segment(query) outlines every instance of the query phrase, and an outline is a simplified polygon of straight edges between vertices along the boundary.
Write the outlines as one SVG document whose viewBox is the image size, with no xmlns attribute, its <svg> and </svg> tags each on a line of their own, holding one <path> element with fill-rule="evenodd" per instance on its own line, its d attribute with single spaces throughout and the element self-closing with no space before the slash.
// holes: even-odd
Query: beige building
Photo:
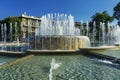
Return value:
<svg viewBox="0 0 120 80">
<path fill-rule="evenodd" d="M 22 20 L 23 26 L 23 38 L 25 38 L 27 34 L 27 29 L 29 29 L 29 33 L 34 34 L 35 34 L 35 28 L 39 26 L 40 26 L 41 18 L 36 17 L 32 16 L 25 15 L 27 14 L 25 13 L 20 16 L 18 17 Z"/>
</svg>

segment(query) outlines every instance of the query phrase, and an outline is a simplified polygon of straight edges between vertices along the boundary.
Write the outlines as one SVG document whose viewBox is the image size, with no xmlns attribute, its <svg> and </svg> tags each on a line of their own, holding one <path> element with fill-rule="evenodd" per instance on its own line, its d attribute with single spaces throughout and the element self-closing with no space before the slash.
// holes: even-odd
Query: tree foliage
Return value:
<svg viewBox="0 0 120 80">
<path fill-rule="evenodd" d="M 110 16 L 107 11 L 103 11 L 102 13 L 97 13 L 95 14 L 91 17 L 92 19 L 91 23 L 93 24 L 95 21 L 96 25 L 96 35 L 100 34 L 101 29 L 100 26 L 100 22 L 105 23 L 105 30 L 107 33 L 108 29 L 108 22 L 112 22 L 114 20 L 113 16 Z M 92 24 L 91 31 L 93 30 L 93 26 Z M 95 37 L 98 39 L 99 39 L 99 37 Z"/>
<path fill-rule="evenodd" d="M 104 22 L 105 23 L 112 22 L 114 18 L 107 13 L 107 11 L 103 11 L 102 13 L 97 13 L 91 17 L 93 22 L 95 21 L 97 23 Z"/>
<path fill-rule="evenodd" d="M 21 21 L 22 20 L 18 17 L 14 17 L 10 16 L 11 17 L 8 17 L 0 21 L 1 25 L 2 23 L 6 23 L 6 24 L 18 22 L 19 24 Z"/>
<path fill-rule="evenodd" d="M 120 1 L 113 9 L 114 13 L 113 14 L 114 18 L 118 20 L 118 24 L 120 25 Z"/>
<path fill-rule="evenodd" d="M 18 17 L 10 17 L 12 16 L 8 17 L 0 21 L 0 24 L 6 24 L 7 30 L 7 40 L 9 40 L 10 27 L 10 23 L 12 23 L 12 27 L 13 31 L 12 29 L 13 39 L 16 35 L 18 38 L 20 34 L 18 33 L 20 33 L 20 29 L 21 19 Z M 17 33 L 15 33 L 15 23 L 17 23 Z M 1 29 L 1 28 L 0 27 L 0 29 Z"/>
</svg>

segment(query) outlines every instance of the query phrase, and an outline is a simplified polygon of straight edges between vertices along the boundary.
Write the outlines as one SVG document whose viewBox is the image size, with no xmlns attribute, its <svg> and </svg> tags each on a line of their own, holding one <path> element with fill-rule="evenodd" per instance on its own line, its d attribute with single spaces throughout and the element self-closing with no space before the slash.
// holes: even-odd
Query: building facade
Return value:
<svg viewBox="0 0 120 80">
<path fill-rule="evenodd" d="M 23 39 L 24 37 L 25 39 L 28 32 L 28 28 L 29 30 L 30 35 L 31 34 L 35 34 L 35 29 L 38 27 L 40 27 L 41 19 L 42 18 L 35 17 L 33 16 L 29 16 L 25 14 L 27 13 L 25 13 L 20 16 L 19 17 L 21 20 L 23 24 Z"/>
</svg>

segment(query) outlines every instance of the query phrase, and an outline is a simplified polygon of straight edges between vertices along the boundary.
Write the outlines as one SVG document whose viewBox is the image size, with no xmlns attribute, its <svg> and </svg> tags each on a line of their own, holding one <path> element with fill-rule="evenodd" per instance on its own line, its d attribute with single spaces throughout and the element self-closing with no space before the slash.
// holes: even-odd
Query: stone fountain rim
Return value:
<svg viewBox="0 0 120 80">
<path fill-rule="evenodd" d="M 80 37 L 78 38 L 85 37 L 86 38 L 87 37 L 88 39 L 88 36 L 83 36 L 79 35 L 81 36 L 75 35 L 41 35 L 37 36 L 30 36 L 33 37 Z"/>
<path fill-rule="evenodd" d="M 116 46 L 101 46 L 97 47 L 93 47 L 83 48 L 79 48 L 82 50 L 91 50 L 93 51 L 96 50 L 94 51 L 99 50 L 119 50 L 120 48 L 120 47 Z"/>
</svg>

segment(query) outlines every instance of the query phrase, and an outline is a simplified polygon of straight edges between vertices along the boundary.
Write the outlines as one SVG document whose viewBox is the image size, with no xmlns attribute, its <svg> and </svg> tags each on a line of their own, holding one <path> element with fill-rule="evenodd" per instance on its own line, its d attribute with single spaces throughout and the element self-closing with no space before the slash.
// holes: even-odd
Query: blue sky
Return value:
<svg viewBox="0 0 120 80">
<path fill-rule="evenodd" d="M 107 10 L 110 15 L 114 14 L 113 13 L 113 9 L 115 5 L 120 1 L 118 0 L 1 0 L 0 5 L 0 19 L 2 19 L 9 16 L 16 16 L 20 15 L 24 12 L 25 12 L 29 15 L 35 16 L 39 17 L 48 13 L 63 13 L 70 14 L 74 16 L 75 21 L 82 21 L 80 20 L 86 21 L 90 21 L 91 19 L 90 17 L 96 13 L 97 12 L 104 12 L 102 11 Z"/>
</svg>

